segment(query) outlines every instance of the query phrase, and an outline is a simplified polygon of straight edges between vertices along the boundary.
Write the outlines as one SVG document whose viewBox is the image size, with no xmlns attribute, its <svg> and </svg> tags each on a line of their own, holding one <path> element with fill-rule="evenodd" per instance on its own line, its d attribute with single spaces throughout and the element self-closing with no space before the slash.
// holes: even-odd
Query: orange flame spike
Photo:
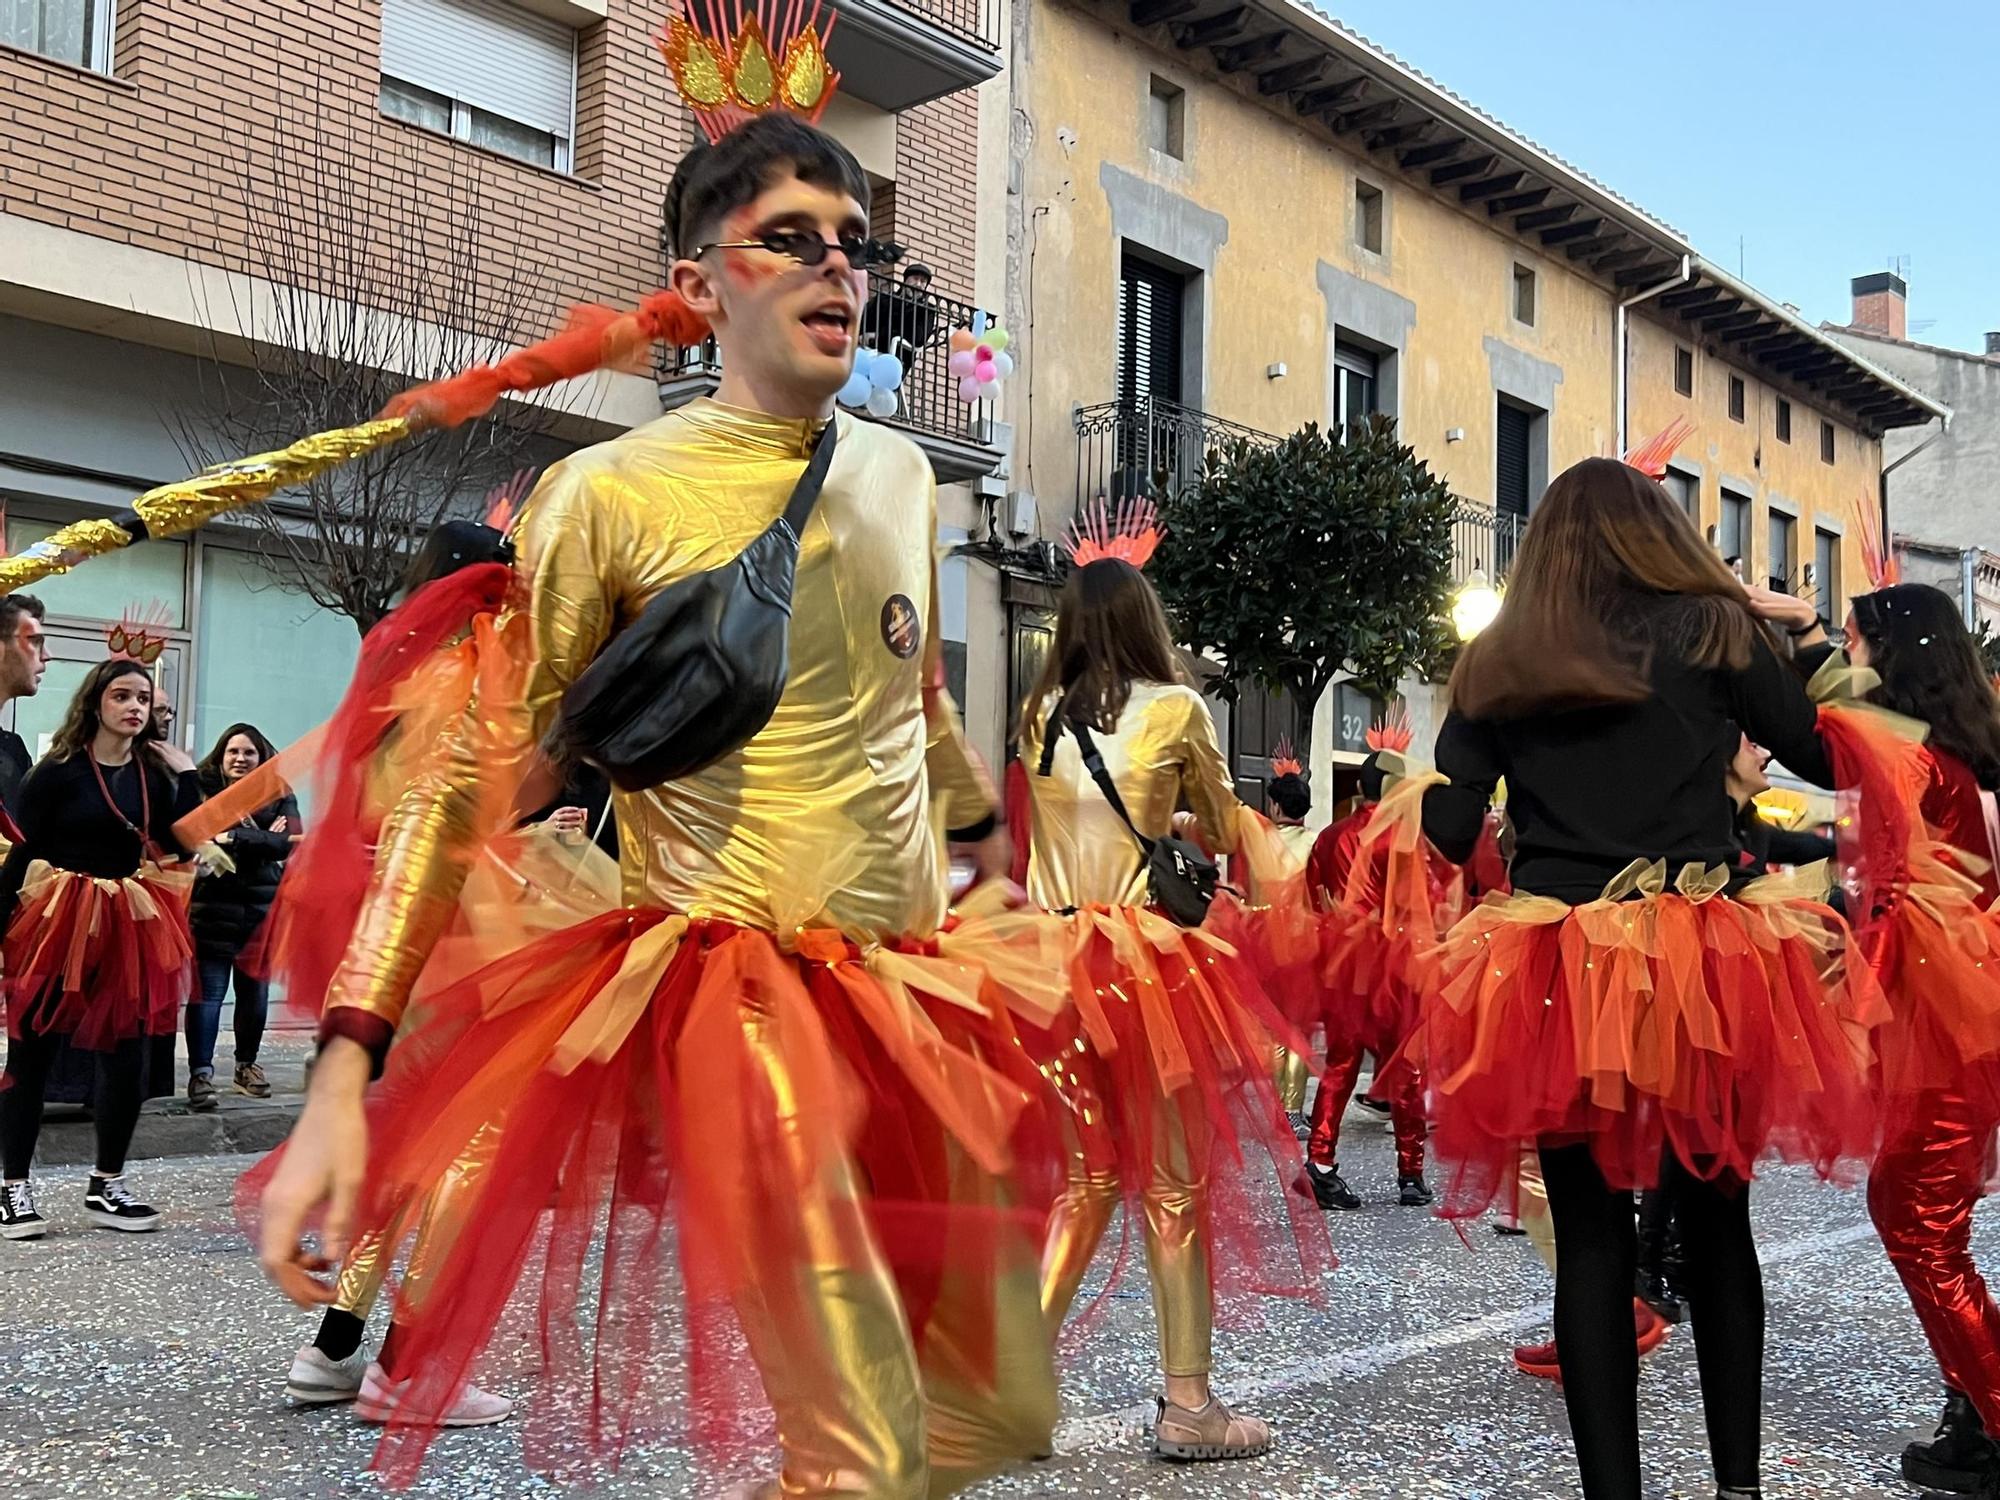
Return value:
<svg viewBox="0 0 2000 1500">
<path fill-rule="evenodd" d="M 1365 742 L 1371 750 L 1401 753 L 1409 748 L 1413 740 L 1413 730 L 1406 705 L 1399 704 L 1395 712 L 1367 730 L 1365 734 Z"/>
<path fill-rule="evenodd" d="M 1628 452 L 1623 460 L 1627 465 L 1656 480 L 1663 478 L 1669 461 L 1675 452 L 1696 430 L 1695 424 L 1683 415 L 1677 418 L 1660 432 Z"/>
</svg>

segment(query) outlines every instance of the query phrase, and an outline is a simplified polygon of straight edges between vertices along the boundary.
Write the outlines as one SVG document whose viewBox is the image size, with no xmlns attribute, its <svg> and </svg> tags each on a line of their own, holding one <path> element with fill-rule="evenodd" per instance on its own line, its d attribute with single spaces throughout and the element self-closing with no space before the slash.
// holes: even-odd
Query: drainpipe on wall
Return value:
<svg viewBox="0 0 2000 1500">
<path fill-rule="evenodd" d="M 1963 619 L 1967 629 L 1976 632 L 1978 628 L 1978 615 L 1976 603 L 1977 575 L 1977 561 L 1981 548 L 1969 547 L 1961 551 L 1960 568 L 1962 611 Z"/>
<path fill-rule="evenodd" d="M 1894 535 L 1890 523 L 1889 494 L 1889 476 L 1894 470 L 1915 457 L 1945 435 L 1949 428 L 1952 412 L 1947 408 L 1939 419 L 1938 429 L 1881 469 L 1878 481 L 1878 501 L 1880 534 L 1885 553 L 1893 557 Z M 1973 617 L 1974 606 L 1972 589 L 1968 586 L 1965 590 L 1963 602 L 1968 628 L 1975 628 Z"/>
<path fill-rule="evenodd" d="M 1629 450 L 1628 415 L 1628 354 L 1629 330 L 1628 309 L 1690 281 L 1696 265 L 1695 257 L 1683 253 L 1678 274 L 1638 292 L 1617 304 L 1615 313 L 1616 405 L 1617 440 L 1615 456 L 1621 457 Z"/>
</svg>

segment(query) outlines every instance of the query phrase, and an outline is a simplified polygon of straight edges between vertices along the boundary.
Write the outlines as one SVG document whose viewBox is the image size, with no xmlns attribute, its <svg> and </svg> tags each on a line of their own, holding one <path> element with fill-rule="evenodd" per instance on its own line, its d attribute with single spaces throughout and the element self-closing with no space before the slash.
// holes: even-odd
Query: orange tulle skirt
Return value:
<svg viewBox="0 0 2000 1500">
<path fill-rule="evenodd" d="M 1843 920 L 1814 897 L 1811 878 L 1771 877 L 1724 896 L 1721 876 L 1686 872 L 1673 890 L 1658 865 L 1630 870 L 1599 900 L 1575 907 L 1527 894 L 1487 900 L 1449 933 L 1425 1004 L 1420 1043 L 1432 1093 L 1432 1148 L 1445 1171 L 1445 1213 L 1479 1213 L 1505 1188 L 1522 1148 L 1537 1142 L 1588 1142 L 1609 1184 L 1625 1189 L 1654 1185 L 1666 1149 L 1702 1177 L 1749 1176 L 1768 1151 L 1831 1174 L 1869 1159 L 1877 1131 L 1871 1036 L 1889 1015 L 1883 992 Z"/>
<path fill-rule="evenodd" d="M 860 950 L 834 933 L 806 931 L 787 952 L 767 932 L 625 908 L 552 932 L 425 998 L 400 1035 L 370 1102 L 371 1158 L 355 1235 L 399 1237 L 455 1163 L 469 1156 L 491 1163 L 457 1193 L 467 1227 L 398 1304 L 398 1371 L 411 1374 L 413 1414 L 445 1411 L 506 1317 L 531 1319 L 541 1350 L 539 1388 L 526 1413 L 530 1465 L 560 1473 L 610 1463 L 631 1442 L 672 1436 L 718 1458 L 769 1439 L 769 1412 L 731 1311 L 748 1298 L 782 1328 L 805 1276 L 889 1263 L 917 1341 L 943 1278 L 977 1275 L 999 1235 L 1035 1238 L 1061 1180 L 1061 1151 L 1036 1103 L 1047 1087 L 1016 1033 L 1016 1013 L 1050 1019 L 1061 980 L 1060 922 L 1042 916 L 969 921 L 931 940 Z M 419 1419 L 387 1430 L 376 1464 L 393 1484 L 414 1478 L 432 1431 Z M 798 1210 L 847 1174 L 864 1185 L 865 1216 L 828 1221 Z M 953 1201 L 953 1164 L 968 1160 L 1012 1189 L 976 1203 Z M 244 1180 L 238 1204 L 249 1219 L 277 1155 Z M 661 1378 L 661 1344 L 684 1343 L 687 1380 Z"/>
<path fill-rule="evenodd" d="M 1279 1046 L 1305 1052 L 1304 1037 L 1260 982 L 1258 961 L 1208 929 L 1184 929 L 1150 909 L 1086 908 L 1066 918 L 1074 934 L 1067 964 L 1072 1005 L 1050 1026 L 1023 1025 L 1024 1038 L 1094 1169 L 1115 1168 L 1128 1203 L 1136 1203 L 1152 1177 L 1163 1105 L 1199 1122 L 1187 1135 L 1206 1149 L 1209 1261 L 1218 1314 L 1247 1316 L 1259 1295 L 1313 1295 L 1334 1261 L 1323 1218 L 1293 1186 L 1303 1169 L 1302 1152 L 1276 1092 L 1271 1062 Z"/>
<path fill-rule="evenodd" d="M 124 879 L 98 878 L 56 868 L 38 859 L 28 869 L 16 913 L 1 944 L 8 1036 L 59 1035 L 85 1050 L 109 1051 L 125 1040 L 174 1034 L 188 992 L 193 953 L 187 914 L 194 874 L 146 864 Z"/>
<path fill-rule="evenodd" d="M 2000 1117 L 2000 915 L 1978 908 L 1969 882 L 1945 884 L 1943 880 L 1907 891 L 1863 933 L 1863 942 L 1888 997 L 1891 1016 L 1876 1038 L 1883 1105 L 1893 1130 L 1908 1124 L 1907 1112 L 1924 1108 L 1925 1097 L 1940 1093 L 1961 1094 L 1989 1117 Z"/>
</svg>

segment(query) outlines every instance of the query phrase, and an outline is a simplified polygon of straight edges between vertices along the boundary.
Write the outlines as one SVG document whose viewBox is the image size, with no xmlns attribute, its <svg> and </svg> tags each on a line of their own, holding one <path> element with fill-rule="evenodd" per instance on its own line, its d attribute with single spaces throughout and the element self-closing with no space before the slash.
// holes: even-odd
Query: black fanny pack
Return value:
<svg viewBox="0 0 2000 1500">
<path fill-rule="evenodd" d="M 1047 776 L 1051 772 L 1056 745 L 1065 723 L 1076 739 L 1084 765 L 1114 811 L 1140 846 L 1147 873 L 1150 903 L 1181 927 L 1201 927 L 1220 887 L 1220 867 L 1193 842 L 1171 835 L 1154 840 L 1141 833 L 1133 822 L 1105 762 L 1087 727 L 1079 720 L 1059 718 L 1059 708 L 1051 711 L 1045 730 L 1040 775 Z"/>
<path fill-rule="evenodd" d="M 694 774 L 744 745 L 768 723 L 786 687 L 792 598 L 801 539 L 830 467 L 836 444 L 836 421 L 827 422 L 783 513 L 728 564 L 676 581 L 651 600 L 633 623 L 615 636 L 563 695 L 560 735 L 568 751 L 603 770 L 619 788 L 632 792 Z"/>
</svg>

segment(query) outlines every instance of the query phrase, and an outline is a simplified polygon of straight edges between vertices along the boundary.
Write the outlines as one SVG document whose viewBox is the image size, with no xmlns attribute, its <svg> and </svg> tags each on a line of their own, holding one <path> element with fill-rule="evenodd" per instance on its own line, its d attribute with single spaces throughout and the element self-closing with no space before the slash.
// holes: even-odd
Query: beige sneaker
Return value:
<svg viewBox="0 0 2000 1500">
<path fill-rule="evenodd" d="M 256 1063 L 238 1064 L 234 1073 L 234 1085 L 238 1092 L 257 1098 L 267 1098 L 271 1096 L 271 1087 L 261 1066 Z"/>
<path fill-rule="evenodd" d="M 1191 1410 L 1159 1398 L 1153 1448 L 1160 1458 L 1178 1462 L 1192 1462 L 1243 1459 L 1263 1455 L 1270 1448 L 1271 1430 L 1267 1421 L 1233 1413 L 1214 1396 L 1199 1410 Z"/>
</svg>

